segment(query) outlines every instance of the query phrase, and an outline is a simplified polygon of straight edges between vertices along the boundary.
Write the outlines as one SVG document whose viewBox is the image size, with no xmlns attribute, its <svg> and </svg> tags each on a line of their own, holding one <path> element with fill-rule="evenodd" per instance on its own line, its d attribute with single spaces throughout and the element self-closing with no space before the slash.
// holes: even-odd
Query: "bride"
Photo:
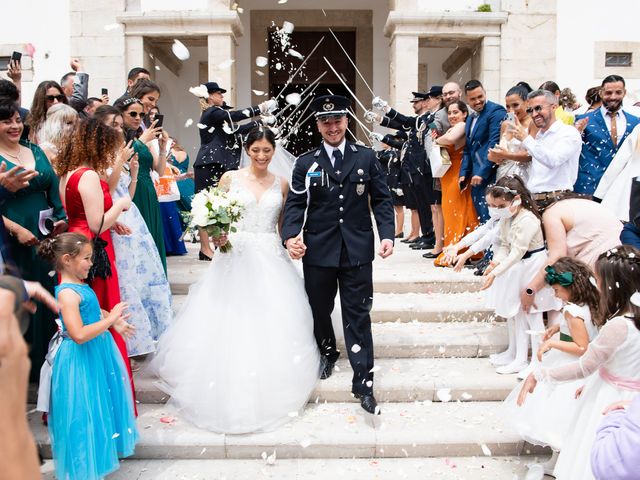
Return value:
<svg viewBox="0 0 640 480">
<path fill-rule="evenodd" d="M 159 376 L 159 387 L 171 396 L 169 403 L 178 409 L 181 415 L 200 427 L 223 433 L 235 434 L 271 430 L 286 422 L 305 405 L 318 380 L 319 372 L 319 354 L 313 332 L 313 320 L 302 280 L 284 248 L 276 231 L 288 189 L 287 181 L 269 172 L 268 168 L 276 147 L 274 133 L 268 129 L 256 128 L 249 133 L 244 146 L 251 162 L 248 167 L 224 173 L 218 185 L 238 198 L 245 206 L 243 217 L 237 225 L 238 232 L 229 236 L 234 248 L 228 253 L 218 253 L 201 279 L 190 288 L 189 295 L 174 324 L 161 338 L 151 368 Z M 226 237 L 221 237 L 214 242 L 218 245 L 226 243 Z"/>
</svg>

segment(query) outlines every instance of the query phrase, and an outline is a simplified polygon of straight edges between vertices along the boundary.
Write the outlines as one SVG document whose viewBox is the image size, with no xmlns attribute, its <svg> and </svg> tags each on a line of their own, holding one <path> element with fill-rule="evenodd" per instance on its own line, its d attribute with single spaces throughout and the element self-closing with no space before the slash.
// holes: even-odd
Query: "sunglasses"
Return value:
<svg viewBox="0 0 640 480">
<path fill-rule="evenodd" d="M 57 95 L 49 95 L 45 96 L 45 99 L 50 102 L 52 102 L 55 100 L 57 100 L 59 102 L 63 102 L 65 98 L 65 96 L 61 94 Z"/>
<path fill-rule="evenodd" d="M 531 114 L 534 112 L 539 113 L 543 110 L 544 106 L 539 105 L 532 108 L 528 108 L 526 109 L 526 113 L 530 115 Z"/>
<path fill-rule="evenodd" d="M 144 114 L 142 112 L 130 111 L 132 112 L 127 112 L 130 117 L 133 118 L 139 117 L 142 118 Z"/>
</svg>

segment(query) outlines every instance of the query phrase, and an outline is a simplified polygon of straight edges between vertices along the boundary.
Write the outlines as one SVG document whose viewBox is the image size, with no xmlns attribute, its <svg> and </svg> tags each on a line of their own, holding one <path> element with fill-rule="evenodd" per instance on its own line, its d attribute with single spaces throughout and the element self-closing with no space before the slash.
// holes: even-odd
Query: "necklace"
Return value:
<svg viewBox="0 0 640 480">
<path fill-rule="evenodd" d="M 3 148 L 2 151 L 3 154 L 12 158 L 17 161 L 17 163 L 21 165 L 20 154 L 20 148 L 18 145 L 18 149 L 16 154 L 14 154 L 8 151 Z"/>
</svg>

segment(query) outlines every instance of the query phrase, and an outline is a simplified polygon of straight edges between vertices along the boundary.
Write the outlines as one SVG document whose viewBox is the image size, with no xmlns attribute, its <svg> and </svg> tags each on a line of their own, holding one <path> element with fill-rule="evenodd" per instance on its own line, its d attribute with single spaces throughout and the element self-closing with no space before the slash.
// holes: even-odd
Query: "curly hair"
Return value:
<svg viewBox="0 0 640 480">
<path fill-rule="evenodd" d="M 94 118 L 89 118 L 79 122 L 71 135 L 62 144 L 55 167 L 56 173 L 60 177 L 81 166 L 86 165 L 100 174 L 104 173 L 112 163 L 116 152 L 120 145 L 121 137 L 117 131 Z"/>
<path fill-rule="evenodd" d="M 56 88 L 64 98 L 61 103 L 68 104 L 68 100 L 64 94 L 62 87 L 56 81 L 48 80 L 40 83 L 35 91 L 30 111 L 25 122 L 30 128 L 32 132 L 38 132 L 42 124 L 46 119 L 47 108 L 46 105 L 46 93 L 49 88 Z"/>
<path fill-rule="evenodd" d="M 620 315 L 625 315 L 634 321 L 636 328 L 640 330 L 640 306 L 632 301 L 632 296 L 640 291 L 640 249 L 627 245 L 620 245 L 601 254 L 598 258 L 595 265 L 595 271 L 600 281 L 600 316 L 604 323 L 610 318 Z"/>
<path fill-rule="evenodd" d="M 573 274 L 573 284 L 564 287 L 569 291 L 570 302 L 580 305 L 585 305 L 589 308 L 592 318 L 593 323 L 597 326 L 601 326 L 603 323 L 600 310 L 600 295 L 596 286 L 591 281 L 593 274 L 588 265 L 581 261 L 571 257 L 566 256 L 558 259 L 552 266 L 558 274 L 569 272 Z"/>
</svg>

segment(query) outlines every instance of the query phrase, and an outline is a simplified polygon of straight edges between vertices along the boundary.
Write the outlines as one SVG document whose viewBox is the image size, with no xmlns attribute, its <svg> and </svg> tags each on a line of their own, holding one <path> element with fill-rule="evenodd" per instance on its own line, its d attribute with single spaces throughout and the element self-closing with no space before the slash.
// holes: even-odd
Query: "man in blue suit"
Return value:
<svg viewBox="0 0 640 480">
<path fill-rule="evenodd" d="M 486 93 L 481 83 L 477 80 L 471 80 L 465 84 L 465 91 L 467 102 L 472 109 L 465 126 L 466 138 L 466 144 L 463 155 L 459 181 L 461 189 L 467 188 L 470 184 L 473 202 L 480 220 L 485 223 L 489 218 L 488 209 L 485 198 L 486 187 L 495 180 L 496 172 L 496 165 L 487 159 L 488 149 L 499 143 L 501 125 L 506 115 L 505 108 L 486 99 Z"/>
<path fill-rule="evenodd" d="M 379 255 L 384 259 L 392 254 L 395 230 L 393 203 L 384 172 L 373 150 L 346 141 L 345 135 L 348 124 L 349 99 L 334 94 L 315 98 L 311 103 L 323 141 L 319 147 L 299 157 L 293 168 L 291 186 L 285 206 L 281 231 L 281 236 L 292 259 L 302 258 L 305 286 L 314 319 L 314 334 L 320 350 L 322 362 L 321 379 L 329 378 L 339 355 L 330 315 L 334 307 L 335 297 L 339 286 L 343 326 L 347 352 L 353 371 L 352 392 L 360 401 L 362 408 L 372 414 L 380 413 L 373 392 L 373 377 L 374 357 L 370 313 L 373 296 L 372 263 L 374 256 L 374 235 L 372 223 L 372 212 L 375 219 L 380 239 Z"/>
<path fill-rule="evenodd" d="M 583 145 L 580 157 L 578 177 L 574 186 L 574 192 L 591 195 L 595 192 L 601 178 L 621 145 L 635 126 L 639 123 L 640 119 L 622 110 L 623 99 L 626 94 L 625 81 L 623 77 L 616 75 L 609 75 L 602 81 L 600 93 L 602 100 L 602 106 L 598 109 L 583 115 L 576 117 L 576 127 L 582 130 Z"/>
</svg>

